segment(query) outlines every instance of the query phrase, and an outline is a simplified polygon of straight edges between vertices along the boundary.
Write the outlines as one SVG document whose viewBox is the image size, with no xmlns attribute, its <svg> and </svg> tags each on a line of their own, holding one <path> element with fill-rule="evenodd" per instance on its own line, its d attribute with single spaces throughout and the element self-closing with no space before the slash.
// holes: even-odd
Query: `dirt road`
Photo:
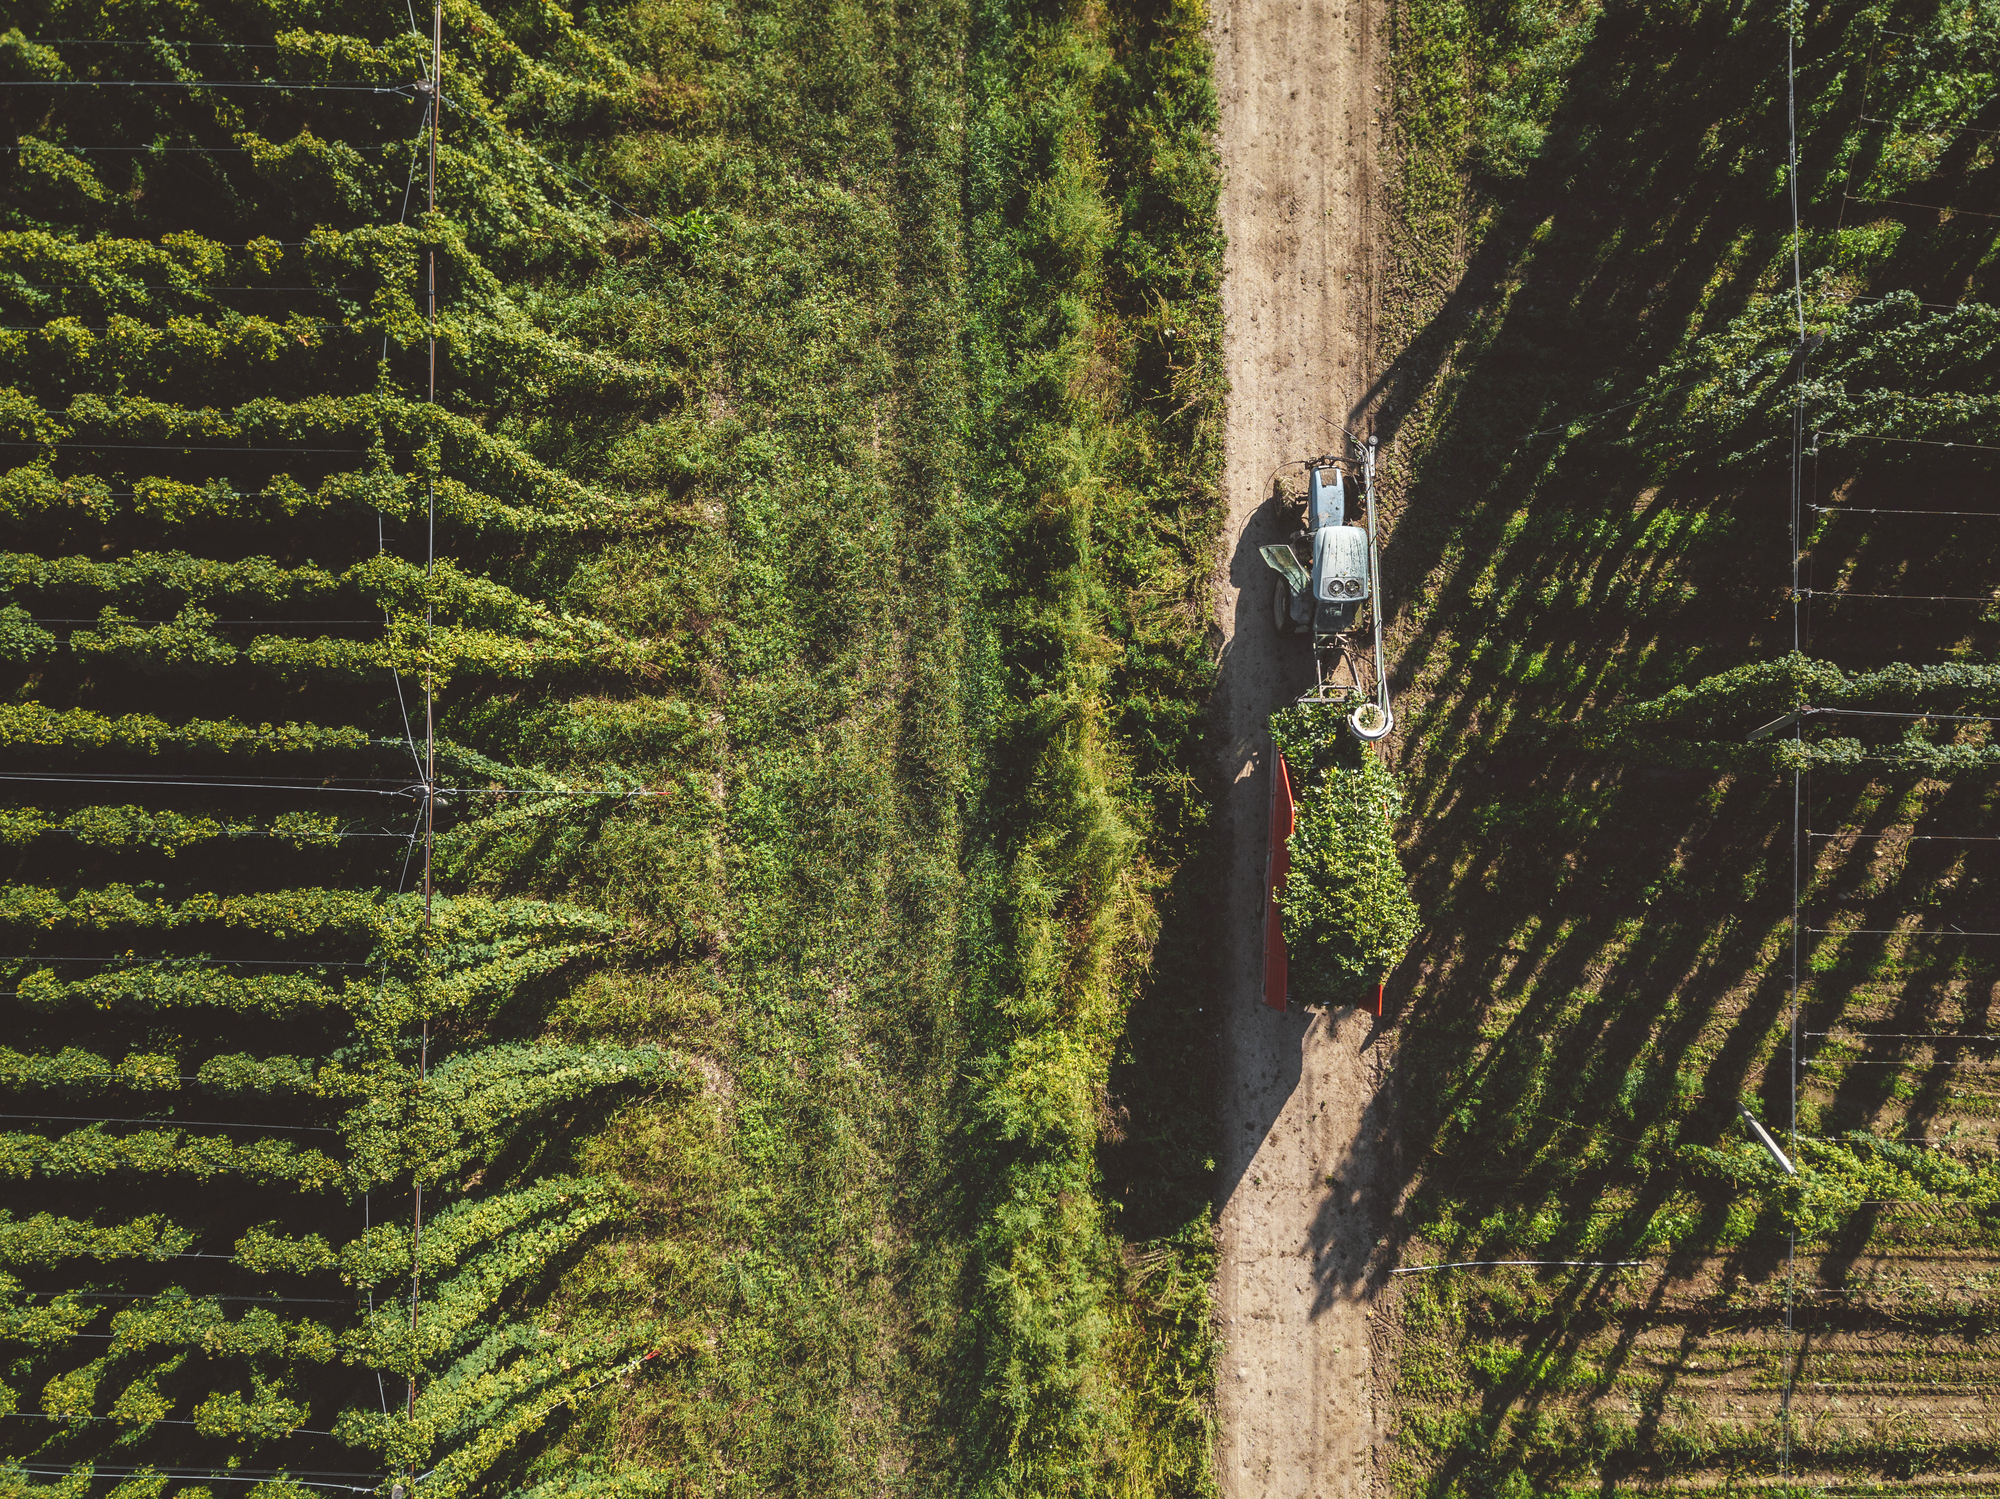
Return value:
<svg viewBox="0 0 2000 1499">
<path fill-rule="evenodd" d="M 1381 0 L 1218 0 L 1212 31 L 1222 121 L 1223 215 L 1229 242 L 1224 302 L 1230 395 L 1225 476 L 1230 515 L 1216 605 L 1225 642 L 1217 707 L 1227 789 L 1221 816 L 1230 859 L 1223 1011 L 1220 1312 L 1225 1343 L 1220 1392 L 1219 1480 L 1230 1499 L 1321 1499 L 1368 1495 L 1377 1484 L 1388 1414 L 1376 1406 L 1370 1306 L 1387 1270 L 1372 1257 L 1388 1217 L 1388 1172 L 1375 1170 L 1383 1139 L 1377 1057 L 1385 1044 L 1368 1013 L 1279 1014 L 1261 1006 L 1261 905 L 1270 755 L 1266 718 L 1311 679 L 1304 643 L 1275 636 L 1270 617 L 1272 578 L 1256 548 L 1282 535 L 1273 479 L 1302 488 L 1304 457 L 1335 450 L 1341 425 L 1359 425 L 1373 367 L 1376 193 L 1379 117 L 1377 58 L 1387 52 Z"/>
</svg>

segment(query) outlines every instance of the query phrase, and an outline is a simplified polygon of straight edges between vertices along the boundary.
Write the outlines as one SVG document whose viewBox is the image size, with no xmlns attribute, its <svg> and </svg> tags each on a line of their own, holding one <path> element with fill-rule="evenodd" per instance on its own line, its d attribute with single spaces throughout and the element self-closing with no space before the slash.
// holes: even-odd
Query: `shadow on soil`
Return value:
<svg viewBox="0 0 2000 1499">
<path fill-rule="evenodd" d="M 1575 418 L 1631 400 L 1693 333 L 1713 332 L 1764 298 L 1789 295 L 1789 210 L 1772 181 L 1786 141 L 1782 15 L 1774 6 L 1709 4 L 1604 11 L 1528 176 L 1491 199 L 1463 275 L 1378 383 L 1380 435 L 1417 456 L 1387 564 L 1400 612 L 1396 679 L 1410 701 L 1398 751 L 1409 794 L 1409 858 L 1427 927 L 1389 988 L 1404 1085 L 1394 1129 L 1413 1196 L 1390 1236 L 1397 1257 L 1419 1228 L 1452 1258 L 1644 1260 L 1669 1271 L 1634 1301 L 1602 1270 L 1554 1281 L 1514 1310 L 1450 1303 L 1514 1349 L 1497 1373 L 1466 1377 L 1463 1408 L 1421 1444 L 1424 1493 L 1482 1493 L 1516 1470 L 1535 1482 L 1698 1469 L 1723 1462 L 1722 1447 L 1668 1443 L 1660 1424 L 1681 1378 L 1673 1358 L 1614 1439 L 1592 1425 L 1648 1326 L 1673 1322 L 1689 1348 L 1707 1324 L 1688 1309 L 1690 1285 L 1716 1304 L 1782 1268 L 1785 1239 L 1769 1211 L 1747 1235 L 1725 1212 L 1731 1193 L 1689 1169 L 1683 1147 L 1733 1142 L 1739 1099 L 1777 1120 L 1788 1110 L 1788 1059 L 1772 1050 L 1792 1003 L 1790 783 L 1616 762 L 1584 746 L 1590 713 L 1791 648 L 1788 473 L 1718 469 L 1711 454 L 1643 453 L 1624 441 L 1633 413 L 1575 428 Z M 1805 828 L 1858 835 L 1809 843 L 1820 865 L 1804 924 L 1879 927 L 1910 913 L 1972 926 L 1981 881 L 2000 875 L 1990 854 L 1940 847 L 1885 866 L 1868 838 L 1911 820 L 1903 793 L 1852 775 L 1814 775 L 1805 787 Z M 1993 993 L 1948 945 L 1900 953 L 1808 936 L 1800 951 L 1804 1031 L 1861 1023 L 1884 1032 L 1987 1026 Z M 1857 218 L 1836 149 L 1858 129 L 1867 28 L 1851 3 L 1814 10 L 1801 51 L 1802 185 L 1811 246 Z M 1858 522 L 1810 542 L 1807 576 L 1909 594 L 1990 594 L 2000 527 L 1963 535 L 1948 521 Z M 1989 659 L 2000 639 L 1976 608 L 1855 602 L 1814 610 L 1806 649 L 1853 669 L 1893 660 Z M 1951 303 L 1993 292 L 1993 222 L 1895 208 L 1893 250 L 1866 267 L 1873 284 Z M 1811 1098 L 1821 1134 L 1896 1121 L 1921 1136 L 1953 1107 L 1943 1077 L 1898 1094 L 1895 1069 L 1857 1068 Z M 1902 470 L 1828 459 L 1809 475 L 1813 498 L 1990 482 L 1991 464 Z M 1992 830 L 1990 786 L 1930 795 L 1918 829 Z M 1810 1272 L 1837 1285 L 1884 1227 L 1865 1217 Z M 1992 193 L 1991 168 L 1940 180 L 1936 194 Z M 1936 12 L 1911 6 L 1896 24 L 1917 25 Z"/>
</svg>

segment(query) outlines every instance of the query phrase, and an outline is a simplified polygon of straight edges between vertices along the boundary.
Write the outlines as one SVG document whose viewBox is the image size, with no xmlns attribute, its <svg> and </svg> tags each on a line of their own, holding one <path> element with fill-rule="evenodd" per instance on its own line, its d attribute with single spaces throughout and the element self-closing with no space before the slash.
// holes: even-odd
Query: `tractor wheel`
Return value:
<svg viewBox="0 0 2000 1499">
<path fill-rule="evenodd" d="M 1290 617 L 1291 590 L 1285 578 L 1280 577 L 1275 580 L 1272 608 L 1274 624 L 1277 633 L 1284 636 L 1293 633 Z"/>
</svg>

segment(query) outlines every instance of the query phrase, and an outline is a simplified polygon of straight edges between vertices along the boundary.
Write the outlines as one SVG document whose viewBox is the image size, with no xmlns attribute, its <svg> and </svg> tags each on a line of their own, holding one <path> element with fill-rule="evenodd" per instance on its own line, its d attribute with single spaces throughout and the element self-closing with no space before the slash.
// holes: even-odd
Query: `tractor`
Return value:
<svg viewBox="0 0 2000 1499">
<path fill-rule="evenodd" d="M 1334 455 L 1310 460 L 1300 528 L 1287 542 L 1263 546 L 1260 554 L 1277 575 L 1272 602 L 1273 622 L 1279 633 L 1310 636 L 1315 682 L 1298 702 L 1349 707 L 1348 728 L 1359 739 L 1370 742 L 1382 739 L 1394 728 L 1383 657 L 1381 593 L 1373 491 L 1376 444 L 1372 437 L 1363 448 L 1361 468 L 1364 520 L 1360 526 L 1348 522 L 1346 462 Z M 1364 680 L 1364 664 L 1355 647 L 1356 621 L 1363 603 L 1371 603 L 1372 682 Z"/>
</svg>

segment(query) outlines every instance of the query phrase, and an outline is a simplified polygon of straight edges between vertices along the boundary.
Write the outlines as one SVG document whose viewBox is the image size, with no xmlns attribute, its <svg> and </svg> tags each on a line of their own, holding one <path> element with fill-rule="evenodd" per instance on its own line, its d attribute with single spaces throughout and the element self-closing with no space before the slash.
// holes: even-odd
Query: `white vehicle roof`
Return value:
<svg viewBox="0 0 2000 1499">
<path fill-rule="evenodd" d="M 1359 527 L 1336 525 L 1322 528 L 1314 533 L 1311 578 L 1314 597 L 1320 601 L 1337 603 L 1359 601 L 1370 596 L 1366 533 Z"/>
</svg>

